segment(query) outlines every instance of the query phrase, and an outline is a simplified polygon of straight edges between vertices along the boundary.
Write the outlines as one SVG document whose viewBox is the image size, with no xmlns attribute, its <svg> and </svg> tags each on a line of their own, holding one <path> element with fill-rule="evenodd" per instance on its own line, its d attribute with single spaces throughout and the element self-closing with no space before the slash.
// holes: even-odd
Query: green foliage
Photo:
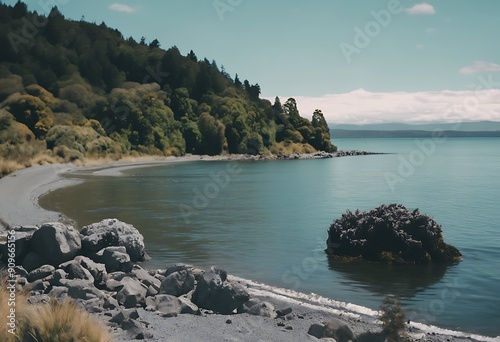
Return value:
<svg viewBox="0 0 500 342">
<path fill-rule="evenodd" d="M 49 107 L 40 99 L 31 95 L 22 95 L 14 102 L 9 105 L 10 112 L 13 114 L 16 120 L 24 124 L 34 133 L 37 138 L 44 138 L 49 129 L 53 126 L 54 120 L 53 114 Z"/>
<path fill-rule="evenodd" d="M 390 296 L 386 296 L 380 308 L 380 315 L 379 319 L 383 324 L 383 332 L 385 333 L 387 341 L 392 342 L 407 341 L 407 338 L 405 330 L 405 314 L 401 306 L 399 301 Z"/>
<path fill-rule="evenodd" d="M 18 2 L 14 7 L 0 3 L 0 84 L 0 107 L 8 110 L 20 125 L 10 125 L 17 128 L 16 133 L 25 130 L 31 131 L 35 138 L 44 142 L 52 152 L 65 160 L 124 153 L 142 153 L 164 155 L 240 153 L 265 154 L 271 151 L 314 151 L 314 148 L 330 151 L 334 148 L 329 141 L 329 133 L 319 116 L 314 124 L 300 116 L 295 99 L 290 99 L 282 106 L 278 97 L 274 104 L 260 98 L 261 89 L 258 83 L 242 82 L 237 74 L 233 81 L 228 73 L 214 61 L 197 57 L 193 50 L 183 56 L 175 45 L 164 51 L 156 38 L 148 45 L 144 37 L 139 43 L 131 38 L 124 40 L 119 30 L 108 28 L 104 22 L 99 26 L 87 22 L 66 20 L 57 7 L 52 8 L 45 26 L 41 27 L 36 39 L 27 44 L 23 40 L 24 18 L 29 20 L 35 13 L 29 11 L 24 3 Z M 19 134 L 8 137 L 12 144 L 26 144 Z"/>
</svg>

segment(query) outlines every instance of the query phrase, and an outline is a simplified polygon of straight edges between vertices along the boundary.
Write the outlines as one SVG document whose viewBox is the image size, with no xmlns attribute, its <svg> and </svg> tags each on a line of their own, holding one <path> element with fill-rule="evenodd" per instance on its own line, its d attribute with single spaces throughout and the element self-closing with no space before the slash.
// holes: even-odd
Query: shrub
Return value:
<svg viewBox="0 0 500 342">
<path fill-rule="evenodd" d="M 380 316 L 379 318 L 383 325 L 383 332 L 389 342 L 393 342 L 406 341 L 407 339 L 405 329 L 405 314 L 402 309 L 399 301 L 389 296 L 386 296 L 380 308 Z"/>
<path fill-rule="evenodd" d="M 6 318 L 7 314 L 12 307 L 8 305 L 9 293 L 6 285 L 6 281 L 2 279 L 0 291 L 0 311 L 3 317 L 0 321 L 0 340 L 5 342 L 24 341 L 51 342 L 51 341 L 66 342 L 80 341 L 95 342 L 106 342 L 111 341 L 111 334 L 101 324 L 82 309 L 78 308 L 73 302 L 69 301 L 59 302 L 53 298 L 49 304 L 42 304 L 32 305 L 28 304 L 26 294 L 21 292 L 16 292 L 15 310 L 16 320 L 16 324 L 15 335 L 9 332 L 10 327 L 7 324 Z"/>
</svg>

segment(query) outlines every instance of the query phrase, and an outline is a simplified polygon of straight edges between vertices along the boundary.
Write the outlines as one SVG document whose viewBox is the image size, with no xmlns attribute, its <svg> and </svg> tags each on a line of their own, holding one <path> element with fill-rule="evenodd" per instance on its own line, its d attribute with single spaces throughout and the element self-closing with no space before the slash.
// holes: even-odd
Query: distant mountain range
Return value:
<svg viewBox="0 0 500 342">
<path fill-rule="evenodd" d="M 444 131 L 447 137 L 500 137 L 500 122 L 488 121 L 483 121 L 479 122 L 442 123 L 430 124 L 413 124 L 393 123 L 371 124 L 364 125 L 344 124 L 330 124 L 333 138 L 405 138 L 428 137 L 432 136 L 433 132 L 437 130 Z"/>
</svg>

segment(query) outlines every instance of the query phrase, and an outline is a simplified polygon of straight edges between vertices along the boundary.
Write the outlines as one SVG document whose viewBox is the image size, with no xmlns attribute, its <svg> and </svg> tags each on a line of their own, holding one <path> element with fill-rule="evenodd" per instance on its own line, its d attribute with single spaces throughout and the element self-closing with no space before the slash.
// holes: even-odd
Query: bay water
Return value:
<svg viewBox="0 0 500 342">
<path fill-rule="evenodd" d="M 81 226 L 107 218 L 116 218 L 134 225 L 144 236 L 148 254 L 153 258 L 144 266 L 162 268 L 178 261 L 204 267 L 215 265 L 235 275 L 274 286 L 288 288 L 377 309 L 386 294 L 395 295 L 400 299 L 409 319 L 445 328 L 491 336 L 500 336 L 500 203 L 500 138 L 431 138 L 425 139 L 345 139 L 332 141 L 342 150 L 358 149 L 386 154 L 314 160 L 188 162 L 128 170 L 121 176 L 79 176 L 86 180 L 77 185 L 53 191 L 40 199 L 42 207 L 61 212 Z M 324 253 L 329 225 L 347 210 L 369 210 L 385 203 L 401 203 L 411 210 L 416 208 L 434 218 L 443 228 L 445 242 L 456 246 L 463 253 L 463 261 L 454 264 L 414 265 L 388 265 L 330 261 Z"/>
</svg>

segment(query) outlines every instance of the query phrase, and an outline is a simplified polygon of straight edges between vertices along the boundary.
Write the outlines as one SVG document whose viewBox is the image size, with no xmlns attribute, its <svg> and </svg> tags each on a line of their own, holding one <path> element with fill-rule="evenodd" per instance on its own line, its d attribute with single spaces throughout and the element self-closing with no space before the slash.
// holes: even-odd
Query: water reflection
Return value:
<svg viewBox="0 0 500 342">
<path fill-rule="evenodd" d="M 371 263 L 360 261 L 350 261 L 340 260 L 333 258 L 328 258 L 328 265 L 330 269 L 340 273 L 348 279 L 378 296 L 393 295 L 401 299 L 409 299 L 413 297 L 417 294 L 440 282 L 448 270 L 453 264 L 406 265 L 398 265 L 375 263 Z"/>
</svg>

